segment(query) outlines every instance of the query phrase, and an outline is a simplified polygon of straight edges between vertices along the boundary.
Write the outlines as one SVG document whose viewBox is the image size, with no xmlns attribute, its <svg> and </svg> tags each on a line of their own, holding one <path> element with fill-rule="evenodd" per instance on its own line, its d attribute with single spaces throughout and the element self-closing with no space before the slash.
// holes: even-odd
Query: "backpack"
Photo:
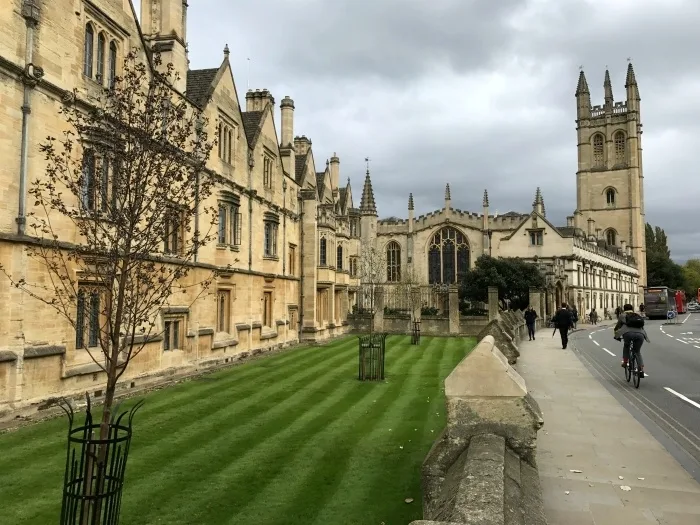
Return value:
<svg viewBox="0 0 700 525">
<path fill-rule="evenodd" d="M 631 312 L 626 314 L 626 320 L 625 324 L 631 328 L 643 328 L 645 323 L 644 319 L 638 314 L 634 312 Z"/>
</svg>

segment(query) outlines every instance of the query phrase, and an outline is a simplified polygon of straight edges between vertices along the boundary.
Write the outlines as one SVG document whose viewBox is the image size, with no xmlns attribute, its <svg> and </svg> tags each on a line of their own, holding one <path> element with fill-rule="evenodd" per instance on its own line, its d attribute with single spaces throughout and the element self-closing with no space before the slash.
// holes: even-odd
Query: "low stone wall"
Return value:
<svg viewBox="0 0 700 525">
<path fill-rule="evenodd" d="M 547 525 L 536 459 L 536 434 L 543 424 L 541 412 L 535 400 L 528 393 L 523 379 L 508 363 L 492 336 L 485 336 L 477 346 L 452 372 L 445 381 L 447 413 L 447 426 L 432 448 L 424 462 L 422 472 L 424 521 L 413 521 L 413 525 Z"/>
</svg>

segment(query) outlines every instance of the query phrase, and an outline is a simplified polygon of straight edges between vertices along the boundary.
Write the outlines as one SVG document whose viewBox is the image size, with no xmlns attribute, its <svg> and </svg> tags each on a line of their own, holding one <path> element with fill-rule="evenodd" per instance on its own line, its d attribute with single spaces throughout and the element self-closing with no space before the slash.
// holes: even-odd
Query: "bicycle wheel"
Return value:
<svg viewBox="0 0 700 525">
<path fill-rule="evenodd" d="M 633 362 L 633 358 L 630 354 L 627 364 L 625 368 L 625 377 L 627 382 L 630 382 L 632 376 L 632 372 L 633 368 L 632 368 L 634 361 Z"/>
<path fill-rule="evenodd" d="M 635 355 L 634 359 L 633 378 L 634 378 L 633 382 L 634 386 L 638 389 L 640 385 L 640 382 L 641 376 L 638 369 L 638 365 L 637 360 Z M 635 352 L 631 352 L 631 356 L 633 356 Z"/>
</svg>

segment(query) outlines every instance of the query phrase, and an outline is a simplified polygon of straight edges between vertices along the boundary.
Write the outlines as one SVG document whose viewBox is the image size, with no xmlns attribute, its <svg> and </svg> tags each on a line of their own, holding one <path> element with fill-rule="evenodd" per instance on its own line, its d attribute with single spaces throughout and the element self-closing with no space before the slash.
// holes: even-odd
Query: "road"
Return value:
<svg viewBox="0 0 700 525">
<path fill-rule="evenodd" d="M 612 331 L 613 323 L 609 320 L 596 329 L 576 332 L 571 337 L 574 349 L 581 360 L 599 380 L 664 446 L 696 480 L 700 481 L 700 314 L 681 315 L 674 323 L 647 320 L 645 327 L 651 342 L 643 345 L 642 352 L 647 376 L 641 382 L 640 389 L 635 389 L 632 384 L 625 381 L 623 368 L 621 367 L 622 343 L 614 340 Z"/>
</svg>

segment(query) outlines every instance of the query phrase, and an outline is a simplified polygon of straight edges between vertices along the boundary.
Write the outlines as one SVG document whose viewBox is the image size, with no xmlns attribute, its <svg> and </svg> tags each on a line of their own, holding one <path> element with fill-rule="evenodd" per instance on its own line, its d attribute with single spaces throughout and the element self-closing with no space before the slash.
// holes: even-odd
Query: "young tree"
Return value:
<svg viewBox="0 0 700 525">
<path fill-rule="evenodd" d="M 364 247 L 363 245 L 358 262 L 358 276 L 360 280 L 360 293 L 361 307 L 371 316 L 370 321 L 370 335 L 373 334 L 378 294 L 383 292 L 382 286 L 386 281 L 386 260 L 382 251 L 372 246 Z"/>
<path fill-rule="evenodd" d="M 75 348 L 85 350 L 107 376 L 99 439 L 107 438 L 113 409 L 116 384 L 134 358 L 144 349 L 150 338 L 160 332 L 159 311 L 173 300 L 179 305 L 191 304 L 206 291 L 215 274 L 207 270 L 201 279 L 191 273 L 199 249 L 212 239 L 215 211 L 204 206 L 214 181 L 202 171 L 213 145 L 207 133 L 207 120 L 171 89 L 175 74 L 170 64 L 161 75 L 153 70 L 161 64 L 158 56 L 153 57 L 154 67 L 139 60 L 137 52 L 131 52 L 124 60 L 123 73 L 92 107 L 82 102 L 67 105 L 60 111 L 68 127 L 60 138 L 48 137 L 41 148 L 47 163 L 46 172 L 30 185 L 36 211 L 28 215 L 28 231 L 34 239 L 25 247 L 30 260 L 42 266 L 45 278 L 32 281 L 14 278 L 7 269 L 1 268 L 13 285 L 52 308 L 76 329 Z"/>
<path fill-rule="evenodd" d="M 647 250 L 646 254 L 647 270 L 647 282 L 648 286 L 666 286 L 677 289 L 685 289 L 687 283 L 683 273 L 682 267 L 674 262 L 671 258 L 671 252 L 668 246 L 668 240 L 664 230 L 658 226 L 654 227 L 647 223 L 645 230 Z"/>
</svg>

